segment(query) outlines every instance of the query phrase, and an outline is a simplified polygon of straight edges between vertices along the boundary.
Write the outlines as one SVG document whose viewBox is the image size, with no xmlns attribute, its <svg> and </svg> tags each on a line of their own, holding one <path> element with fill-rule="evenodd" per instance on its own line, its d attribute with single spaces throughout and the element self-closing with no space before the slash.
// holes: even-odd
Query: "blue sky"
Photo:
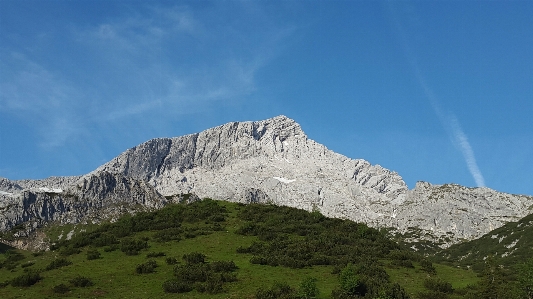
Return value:
<svg viewBox="0 0 533 299">
<path fill-rule="evenodd" d="M 89 172 L 127 149 L 152 138 L 180 136 L 232 121 L 260 120 L 283 114 L 297 121 L 310 138 L 350 158 L 361 158 L 398 172 L 412 189 L 418 179 L 436 184 L 456 183 L 472 187 L 483 185 L 504 192 L 533 195 L 533 17 L 533 1 L 525 1 L 163 1 L 22 1 L 0 0 L 0 176 L 12 179 L 42 178 L 54 175 L 79 175 Z"/>
</svg>

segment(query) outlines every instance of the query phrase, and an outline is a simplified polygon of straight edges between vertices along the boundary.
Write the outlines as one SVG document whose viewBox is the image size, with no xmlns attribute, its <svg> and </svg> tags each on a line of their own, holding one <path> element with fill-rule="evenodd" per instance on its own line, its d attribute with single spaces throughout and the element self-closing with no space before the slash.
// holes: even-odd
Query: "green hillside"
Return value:
<svg viewBox="0 0 533 299">
<path fill-rule="evenodd" d="M 51 226 L 43 230 L 55 243 L 48 252 L 29 252 L 18 250 L 4 250 L 0 257 L 0 298 L 48 298 L 65 297 L 88 298 L 340 298 L 484 298 L 478 294 L 487 290 L 484 278 L 473 271 L 442 264 L 436 264 L 393 241 L 385 232 L 346 220 L 327 218 L 317 212 L 308 212 L 292 208 L 253 204 L 245 205 L 206 199 L 189 205 L 170 205 L 158 211 L 138 213 L 134 216 L 126 215 L 116 222 L 98 225 Z M 65 240 L 69 232 L 75 232 L 70 240 Z"/>
<path fill-rule="evenodd" d="M 484 266 L 486 260 L 489 256 L 495 263 L 510 267 L 522 263 L 533 256 L 533 213 L 523 218 L 517 222 L 511 222 L 499 228 L 492 231 L 478 239 L 472 241 L 454 245 L 447 249 L 437 254 L 439 261 L 452 263 L 466 267 L 472 267 L 477 270 L 481 270 Z"/>
</svg>

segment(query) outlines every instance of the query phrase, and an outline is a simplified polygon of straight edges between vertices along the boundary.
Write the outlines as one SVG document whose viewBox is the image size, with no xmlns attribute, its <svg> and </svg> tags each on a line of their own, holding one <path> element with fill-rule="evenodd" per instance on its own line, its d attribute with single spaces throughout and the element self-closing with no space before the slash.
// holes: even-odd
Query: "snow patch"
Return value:
<svg viewBox="0 0 533 299">
<path fill-rule="evenodd" d="M 0 191 L 0 195 L 6 195 L 10 196 L 14 194 L 12 193 L 7 192 L 3 191 Z"/>
<path fill-rule="evenodd" d="M 283 183 L 284 183 L 288 184 L 293 182 L 296 181 L 295 179 L 291 180 L 292 179 L 288 179 L 281 177 L 272 177 L 275 179 Z"/>
<path fill-rule="evenodd" d="M 505 247 L 509 249 L 509 248 L 513 248 L 518 243 L 519 239 L 516 239 L 516 240 L 511 243 L 512 244 L 505 245 Z"/>
<path fill-rule="evenodd" d="M 44 192 L 53 193 L 62 193 L 63 191 L 62 189 L 58 188 L 54 188 L 40 187 L 39 190 Z"/>
<path fill-rule="evenodd" d="M 74 234 L 74 229 L 73 229 L 67 234 L 66 239 L 66 240 L 70 240 Z"/>
</svg>

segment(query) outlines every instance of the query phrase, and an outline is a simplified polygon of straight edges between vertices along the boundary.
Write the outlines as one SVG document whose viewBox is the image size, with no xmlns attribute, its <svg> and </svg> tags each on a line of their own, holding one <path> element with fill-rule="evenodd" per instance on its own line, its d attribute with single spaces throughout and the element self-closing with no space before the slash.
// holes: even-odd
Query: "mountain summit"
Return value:
<svg viewBox="0 0 533 299">
<path fill-rule="evenodd" d="M 530 213 L 533 202 L 532 197 L 501 193 L 487 188 L 468 188 L 457 185 L 433 185 L 421 181 L 411 191 L 397 173 L 361 159 L 351 159 L 329 150 L 324 146 L 308 138 L 297 122 L 282 115 L 262 121 L 229 123 L 197 133 L 173 138 L 161 138 L 153 139 L 130 149 L 85 176 L 66 178 L 54 178 L 38 181 L 0 181 L 0 229 L 7 229 L 22 222 L 31 221 L 31 217 L 21 217 L 16 215 L 27 215 L 30 204 L 19 205 L 18 209 L 14 210 L 1 202 L 22 202 L 31 188 L 46 188 L 66 191 L 55 195 L 54 199 L 63 198 L 63 206 L 54 208 L 55 213 L 64 214 L 69 211 L 68 195 L 76 195 L 92 206 L 92 198 L 98 198 L 98 203 L 105 199 L 116 186 L 98 187 L 94 185 L 127 180 L 126 186 L 136 181 L 140 182 L 132 198 L 132 203 L 147 202 L 154 207 L 160 206 L 165 199 L 160 194 L 168 199 L 190 193 L 199 196 L 244 203 L 261 202 L 319 211 L 327 216 L 349 219 L 378 227 L 392 227 L 402 231 L 415 228 L 440 238 L 444 247 L 461 239 L 473 239 L 512 220 L 516 220 Z M 139 188 L 151 194 L 150 198 L 157 198 L 156 202 L 148 198 L 139 201 Z M 91 193 L 86 192 L 88 182 L 94 182 Z M 78 215 L 75 220 L 69 219 L 63 221 L 79 222 L 83 215 Z M 126 197 L 128 188 L 124 187 L 120 193 Z M 107 190 L 104 195 L 93 190 Z M 118 200 L 115 195 L 113 202 Z"/>
</svg>

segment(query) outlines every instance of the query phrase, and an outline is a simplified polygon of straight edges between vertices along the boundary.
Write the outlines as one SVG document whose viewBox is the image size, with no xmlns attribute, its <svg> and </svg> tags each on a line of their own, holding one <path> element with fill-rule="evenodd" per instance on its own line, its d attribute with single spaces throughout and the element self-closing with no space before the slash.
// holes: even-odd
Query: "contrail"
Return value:
<svg viewBox="0 0 533 299">
<path fill-rule="evenodd" d="M 451 122 L 452 131 L 457 143 L 459 144 L 462 153 L 466 161 L 468 168 L 474 179 L 478 187 L 485 187 L 484 179 L 477 165 L 473 150 L 468 141 L 466 136 L 462 130 L 458 121 L 455 117 L 452 117 Z"/>
<path fill-rule="evenodd" d="M 474 153 L 466 135 L 462 129 L 457 118 L 453 115 L 450 116 L 444 113 L 436 96 L 426 83 L 416 63 L 416 61 L 413 56 L 412 63 L 417 79 L 422 88 L 434 111 L 438 117 L 443 127 L 445 128 L 453 142 L 458 145 L 466 162 L 468 168 L 476 183 L 477 187 L 485 187 L 484 179 L 476 161 Z"/>
<path fill-rule="evenodd" d="M 478 187 L 485 187 L 485 182 L 482 174 L 477 164 L 473 150 L 466 135 L 463 131 L 457 119 L 453 114 L 445 113 L 441 107 L 440 103 L 432 90 L 426 82 L 417 61 L 416 57 L 413 53 L 409 45 L 407 35 L 395 13 L 391 2 L 389 2 L 388 9 L 391 14 L 393 23 L 394 23 L 399 33 L 401 43 L 405 54 L 410 63 L 418 82 L 422 88 L 426 97 L 429 101 L 433 109 L 453 143 L 457 144 L 466 162 L 468 168 Z"/>
</svg>

